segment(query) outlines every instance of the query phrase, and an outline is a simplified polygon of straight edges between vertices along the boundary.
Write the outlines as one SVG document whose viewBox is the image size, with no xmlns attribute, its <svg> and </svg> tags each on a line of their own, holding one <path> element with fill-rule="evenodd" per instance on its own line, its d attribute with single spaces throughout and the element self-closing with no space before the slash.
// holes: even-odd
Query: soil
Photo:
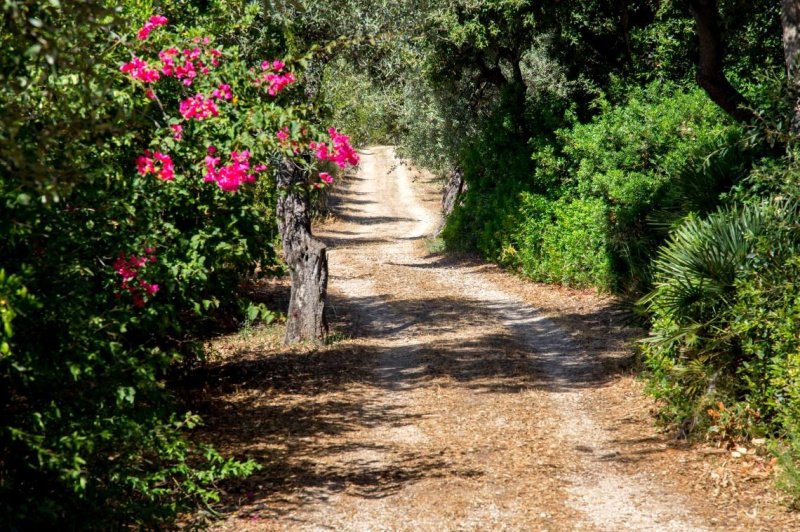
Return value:
<svg viewBox="0 0 800 532">
<path fill-rule="evenodd" d="M 441 183 L 397 160 L 391 147 L 374 147 L 364 152 L 358 174 L 345 180 L 335 194 L 334 217 L 315 230 L 329 247 L 331 318 L 339 340 L 326 347 L 279 348 L 279 328 L 251 331 L 217 341 L 213 347 L 218 356 L 197 374 L 196 402 L 207 424 L 199 435 L 228 455 L 253 458 L 264 466 L 254 476 L 223 485 L 222 519 L 213 525 L 224 530 L 797 530 L 800 520 L 771 487 L 774 463 L 757 445 L 741 453 L 709 445 L 690 445 L 656 429 L 653 406 L 631 368 L 632 344 L 643 332 L 627 325 L 614 300 L 594 293 L 530 283 L 474 258 L 433 253 L 428 238 L 440 221 Z M 266 298 L 285 297 L 285 282 L 263 287 Z"/>
</svg>

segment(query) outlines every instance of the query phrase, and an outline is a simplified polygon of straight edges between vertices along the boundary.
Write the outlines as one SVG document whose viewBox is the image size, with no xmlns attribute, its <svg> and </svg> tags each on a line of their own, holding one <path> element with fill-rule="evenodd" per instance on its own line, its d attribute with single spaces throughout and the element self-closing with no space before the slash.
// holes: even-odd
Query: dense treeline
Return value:
<svg viewBox="0 0 800 532">
<path fill-rule="evenodd" d="M 476 250 L 533 280 L 612 291 L 633 302 L 653 330 L 642 350 L 651 392 L 660 402 L 662 420 L 683 435 L 708 435 L 730 441 L 771 436 L 784 465 L 783 482 L 796 497 L 800 492 L 795 464 L 800 455 L 800 367 L 797 274 L 798 189 L 794 123 L 796 41 L 782 42 L 782 12 L 791 37 L 798 11 L 794 2 L 716 0 L 535 2 L 522 0 L 475 1 L 453 0 L 422 5 L 410 1 L 405 6 L 416 15 L 384 30 L 392 34 L 405 62 L 381 83 L 343 63 L 329 79 L 338 110 L 365 139 L 398 142 L 403 155 L 443 175 L 463 175 L 464 191 L 441 236 L 451 249 Z M 386 58 L 372 57 L 371 68 L 385 69 L 392 64 Z M 347 112 L 363 105 L 380 117 Z M 346 96 L 352 87 L 360 88 L 357 99 Z"/>
</svg>

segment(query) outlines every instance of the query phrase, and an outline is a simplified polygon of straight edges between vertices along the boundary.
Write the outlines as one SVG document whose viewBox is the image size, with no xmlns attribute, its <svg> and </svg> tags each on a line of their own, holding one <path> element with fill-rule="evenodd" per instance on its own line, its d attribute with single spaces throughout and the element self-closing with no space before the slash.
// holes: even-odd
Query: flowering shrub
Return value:
<svg viewBox="0 0 800 532">
<path fill-rule="evenodd" d="M 322 161 L 331 161 L 341 168 L 351 165 L 357 165 L 359 161 L 358 156 L 350 144 L 349 137 L 340 133 L 335 128 L 331 128 L 327 131 L 330 137 L 330 145 L 323 142 L 310 142 L 310 148 L 315 151 L 316 157 Z"/>
<path fill-rule="evenodd" d="M 1 148 L 22 158 L 4 158 L 16 171 L 0 173 L 0 321 L 0 398 L 4 414 L 0 432 L 0 522 L 13 529 L 47 529 L 79 518 L 82 528 L 101 529 L 128 527 L 155 528 L 180 512 L 218 499 L 214 486 L 220 479 L 253 471 L 254 463 L 229 460 L 185 436 L 200 420 L 191 413 L 178 414 L 164 383 L 166 373 L 197 362 L 204 336 L 260 316 L 269 320 L 270 313 L 252 304 L 241 290 L 242 278 L 273 270 L 277 265 L 274 179 L 271 172 L 287 156 L 313 171 L 312 142 L 331 142 L 293 88 L 299 76 L 281 60 L 269 60 L 269 71 L 250 68 L 236 48 L 224 46 L 197 28 L 173 29 L 166 17 L 157 14 L 134 26 L 133 38 L 116 40 L 124 31 L 114 14 L 84 2 L 31 3 L 24 13 L 38 16 L 48 28 L 69 32 L 70 53 L 56 54 L 56 69 L 43 57 L 25 54 L 36 42 L 30 33 L 15 34 L 17 45 L 0 50 L 0 56 L 9 60 L 28 57 L 15 74 L 26 81 L 25 87 L 0 86 L 0 105 L 17 114 L 1 116 L 4 130 L 16 130 L 11 149 Z M 71 53 L 80 42 L 81 54 Z"/>
<path fill-rule="evenodd" d="M 297 81 L 295 76 L 292 72 L 284 71 L 285 67 L 285 63 L 279 59 L 272 61 L 264 61 L 261 65 L 261 69 L 266 72 L 255 80 L 257 85 L 263 84 L 266 85 L 268 94 L 274 97 L 289 85 Z"/>
<path fill-rule="evenodd" d="M 146 297 L 153 296 L 159 291 L 159 285 L 145 280 L 141 276 L 147 264 L 156 262 L 155 250 L 151 248 L 146 248 L 145 252 L 148 256 L 141 256 L 131 255 L 127 258 L 124 253 L 120 253 L 113 265 L 114 270 L 122 277 L 119 287 L 122 291 L 128 292 L 132 297 L 134 306 L 140 308 L 144 306 Z M 119 292 L 115 296 L 120 297 Z"/>
</svg>

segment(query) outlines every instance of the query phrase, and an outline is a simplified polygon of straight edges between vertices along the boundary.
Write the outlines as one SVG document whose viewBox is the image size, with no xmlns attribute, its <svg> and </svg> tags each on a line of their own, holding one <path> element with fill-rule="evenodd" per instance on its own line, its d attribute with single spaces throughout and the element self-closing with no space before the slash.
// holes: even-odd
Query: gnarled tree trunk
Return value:
<svg viewBox="0 0 800 532">
<path fill-rule="evenodd" d="M 467 186 L 464 180 L 463 171 L 459 168 L 455 168 L 450 171 L 448 180 L 443 189 L 442 207 L 443 218 L 435 234 L 439 235 L 445 226 L 447 219 L 453 211 L 461 195 L 466 192 Z"/>
<path fill-rule="evenodd" d="M 287 319 L 287 327 L 284 341 L 286 345 L 306 341 L 322 343 L 327 335 L 328 329 L 325 314 L 325 306 L 328 277 L 327 255 L 325 245 L 311 235 L 311 212 L 310 199 L 306 185 L 308 177 L 304 170 L 288 159 L 283 164 L 277 178 L 279 193 L 277 207 L 278 223 L 283 246 L 285 260 L 290 270 L 291 282 L 291 293 Z"/>
<path fill-rule="evenodd" d="M 744 97 L 728 80 L 724 71 L 724 49 L 721 31 L 719 23 L 718 0 L 690 0 L 689 5 L 696 24 L 696 30 L 698 41 L 698 62 L 697 81 L 712 100 L 731 116 L 738 121 L 745 123 L 753 121 L 757 116 L 748 108 L 748 102 Z"/>
</svg>

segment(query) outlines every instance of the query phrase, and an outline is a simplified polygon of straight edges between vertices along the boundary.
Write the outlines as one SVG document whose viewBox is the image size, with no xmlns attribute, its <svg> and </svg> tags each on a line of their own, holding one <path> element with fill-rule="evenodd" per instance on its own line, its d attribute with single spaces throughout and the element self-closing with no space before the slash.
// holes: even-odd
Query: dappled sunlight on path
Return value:
<svg viewBox="0 0 800 532">
<path fill-rule="evenodd" d="M 606 335 L 612 310 L 606 306 L 569 318 L 565 307 L 559 316 L 544 315 L 477 260 L 428 253 L 425 240 L 438 222 L 438 186 L 432 178 L 400 164 L 389 147 L 376 147 L 363 154 L 359 176 L 347 180 L 336 195 L 336 220 L 317 231 L 330 249 L 330 303 L 337 322 L 346 322 L 355 337 L 325 349 L 264 355 L 258 348 L 239 357 L 235 363 L 211 367 L 202 379 L 222 383 L 225 400 L 211 402 L 216 433 L 230 435 L 229 449 L 240 449 L 268 466 L 230 491 L 240 495 L 228 509 L 240 512 L 219 526 L 224 529 L 446 530 L 505 529 L 698 530 L 708 528 L 708 508 L 674 484 L 674 479 L 652 465 L 671 449 L 653 430 L 641 397 L 625 398 L 625 389 L 609 392 L 623 377 L 625 354 L 602 343 L 586 343 L 586 332 L 601 322 Z"/>
</svg>

